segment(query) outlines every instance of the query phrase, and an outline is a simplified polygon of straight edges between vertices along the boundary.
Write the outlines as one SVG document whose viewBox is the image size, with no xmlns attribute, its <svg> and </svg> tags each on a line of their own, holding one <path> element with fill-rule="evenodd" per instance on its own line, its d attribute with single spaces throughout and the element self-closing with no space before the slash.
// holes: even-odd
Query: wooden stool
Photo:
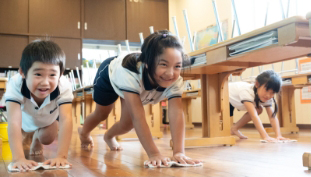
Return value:
<svg viewBox="0 0 311 177">
<path fill-rule="evenodd" d="M 303 165 L 304 167 L 308 167 L 308 170 L 311 170 L 311 153 L 304 153 L 303 156 Z"/>
<path fill-rule="evenodd" d="M 73 124 L 73 129 L 76 130 L 76 128 L 80 126 L 81 124 L 80 120 L 81 112 L 81 103 L 83 99 L 83 96 L 78 95 L 78 93 L 76 92 L 72 93 L 74 94 L 74 98 L 72 104 L 72 108 Z"/>
<path fill-rule="evenodd" d="M 185 121 L 185 128 L 188 129 L 193 129 L 194 127 L 193 123 L 192 122 L 192 108 L 191 103 L 192 105 L 192 99 L 196 99 L 197 97 L 201 97 L 201 90 L 192 90 L 188 91 L 185 91 L 182 96 L 183 109 L 184 113 Z"/>
</svg>

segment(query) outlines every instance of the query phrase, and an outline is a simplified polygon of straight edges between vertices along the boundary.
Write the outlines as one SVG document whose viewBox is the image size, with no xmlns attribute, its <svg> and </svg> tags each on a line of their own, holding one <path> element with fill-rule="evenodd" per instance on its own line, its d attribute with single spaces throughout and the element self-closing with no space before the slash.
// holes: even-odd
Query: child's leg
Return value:
<svg viewBox="0 0 311 177">
<path fill-rule="evenodd" d="M 90 135 L 90 133 L 99 123 L 107 118 L 112 109 L 114 105 L 115 104 L 107 105 L 109 106 L 104 106 L 97 104 L 96 105 L 95 111 L 88 115 L 85 120 L 83 127 L 79 127 L 78 130 L 81 142 L 81 146 L 84 148 L 88 147 L 89 145 L 92 147 L 94 146 L 93 141 Z"/>
<path fill-rule="evenodd" d="M 133 127 L 133 125 L 131 117 L 129 113 L 125 104 L 124 99 L 121 99 L 121 116 L 120 121 L 115 123 L 105 134 L 104 139 L 107 144 L 110 148 L 112 150 L 122 150 L 122 148 L 117 142 L 115 138 L 115 136 L 121 135 L 126 133 L 130 131 Z"/>
<path fill-rule="evenodd" d="M 239 121 L 234 124 L 231 128 L 231 134 L 234 135 L 235 135 L 242 139 L 247 139 L 247 137 L 242 134 L 239 130 L 241 128 L 245 125 L 250 121 L 252 120 L 250 115 L 249 113 L 245 113 Z M 258 114 L 259 116 L 262 112 L 262 107 L 258 108 L 256 108 Z"/>
<path fill-rule="evenodd" d="M 43 150 L 43 146 L 41 145 L 48 145 L 52 143 L 55 139 L 58 133 L 58 121 L 53 121 L 55 122 L 46 127 L 36 130 L 33 136 L 32 141 L 30 148 L 30 155 L 39 155 L 43 153 L 42 148 Z"/>
<path fill-rule="evenodd" d="M 251 121 L 251 117 L 250 117 L 249 113 L 245 113 L 239 121 L 237 121 L 233 126 L 232 124 L 231 130 L 231 134 L 234 135 L 238 136 L 241 139 L 247 139 L 247 137 L 242 134 L 242 133 L 238 130 L 242 127 L 250 121 Z"/>
<path fill-rule="evenodd" d="M 22 130 L 21 129 L 22 135 L 23 141 L 22 139 L 23 149 L 26 150 L 30 150 L 30 146 L 32 142 L 33 136 L 35 132 L 32 132 L 28 133 L 30 132 L 25 132 Z"/>
</svg>

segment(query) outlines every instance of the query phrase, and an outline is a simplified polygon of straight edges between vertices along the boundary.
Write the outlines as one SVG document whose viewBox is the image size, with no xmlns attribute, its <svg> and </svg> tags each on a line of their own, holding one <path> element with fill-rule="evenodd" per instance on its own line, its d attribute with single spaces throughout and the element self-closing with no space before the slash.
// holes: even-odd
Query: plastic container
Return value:
<svg viewBox="0 0 311 177">
<path fill-rule="evenodd" d="M 1 138 L 3 142 L 7 142 L 8 140 L 8 130 L 7 132 L 8 123 L 6 122 L 1 122 L 0 125 L 0 138 Z"/>
</svg>

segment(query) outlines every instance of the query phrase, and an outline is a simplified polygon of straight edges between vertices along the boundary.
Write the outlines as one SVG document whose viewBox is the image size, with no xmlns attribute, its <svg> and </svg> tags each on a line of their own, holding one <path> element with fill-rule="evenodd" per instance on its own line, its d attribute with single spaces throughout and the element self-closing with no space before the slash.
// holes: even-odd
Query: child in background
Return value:
<svg viewBox="0 0 311 177">
<path fill-rule="evenodd" d="M 69 164 L 67 157 L 71 136 L 72 128 L 71 105 L 73 97 L 71 86 L 62 75 L 65 67 L 65 54 L 57 44 L 51 41 L 35 41 L 25 46 L 20 63 L 19 73 L 12 77 L 8 82 L 5 96 L 8 118 L 8 129 L 9 141 L 13 159 L 13 168 L 17 168 L 21 171 L 27 171 L 33 166 L 37 165 L 36 161 L 28 160 L 24 156 L 22 134 L 26 136 L 33 133 L 32 142 L 30 148 L 30 155 L 42 155 L 43 145 L 47 145 L 52 143 L 58 134 L 58 125 L 59 127 L 58 148 L 56 158 L 46 160 L 44 164 L 56 165 L 57 167 Z M 57 120 L 59 117 L 59 124 Z"/>
<path fill-rule="evenodd" d="M 172 160 L 185 164 L 186 163 L 190 164 L 199 163 L 199 161 L 191 159 L 185 155 L 184 148 L 184 134 L 185 130 L 181 96 L 183 92 L 183 80 L 180 74 L 181 70 L 187 59 L 183 52 L 183 48 L 177 38 L 168 33 L 170 31 L 163 30 L 152 34 L 145 39 L 141 49 L 141 53 L 134 53 L 106 59 L 101 65 L 94 80 L 94 89 L 93 98 L 96 103 L 96 107 L 95 112 L 91 113 L 85 120 L 84 125 L 78 129 L 82 146 L 83 147 L 93 146 L 93 142 L 90 133 L 99 123 L 107 118 L 115 102 L 120 96 L 121 100 L 121 116 L 120 121 L 114 124 L 104 135 L 104 139 L 111 150 L 123 150 L 114 137 L 124 134 L 135 128 L 138 137 L 148 155 L 149 159 L 148 163 L 158 166 L 162 164 L 167 165 L 171 158 L 162 156 L 152 139 L 151 133 L 146 121 L 143 105 L 157 103 L 167 97 L 169 106 L 168 114 L 174 146 L 173 147 L 173 156 Z"/>
<path fill-rule="evenodd" d="M 272 142 L 278 140 L 289 140 L 281 136 L 280 127 L 278 119 L 276 116 L 278 109 L 278 107 L 274 98 L 274 95 L 280 91 L 282 81 L 278 74 L 271 70 L 267 70 L 258 75 L 256 79 L 255 84 L 251 84 L 244 82 L 235 82 L 229 83 L 229 90 L 230 112 L 230 116 L 232 116 L 235 108 L 239 110 L 247 111 L 240 120 L 233 125 L 231 129 L 231 134 L 235 135 L 242 139 L 248 139 L 238 130 L 250 121 L 252 120 L 256 128 L 260 134 L 261 138 L 269 142 Z M 262 112 L 264 106 L 266 110 L 271 124 L 273 129 L 276 134 L 276 139 L 269 136 L 265 130 L 260 120 L 259 116 Z M 275 109 L 274 111 L 272 105 L 274 101 Z"/>
</svg>

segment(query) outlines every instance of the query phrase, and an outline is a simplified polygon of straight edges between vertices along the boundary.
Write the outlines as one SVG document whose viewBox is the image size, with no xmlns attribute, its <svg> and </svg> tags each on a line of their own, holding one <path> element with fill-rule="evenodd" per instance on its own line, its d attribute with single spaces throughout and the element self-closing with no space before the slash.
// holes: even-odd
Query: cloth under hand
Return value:
<svg viewBox="0 0 311 177">
<path fill-rule="evenodd" d="M 261 143 L 284 143 L 297 142 L 297 140 L 296 140 L 290 139 L 292 140 L 280 140 L 269 142 L 266 140 L 260 140 Z"/>
<path fill-rule="evenodd" d="M 70 168 L 70 165 L 60 166 L 58 169 L 56 166 L 44 165 L 42 164 L 44 163 L 40 162 L 39 161 L 38 166 L 34 166 L 29 170 L 31 171 L 43 169 L 46 170 L 64 169 Z M 19 172 L 21 171 L 17 168 L 13 168 L 13 163 L 11 162 L 8 166 L 8 171 L 11 172 Z"/>
<path fill-rule="evenodd" d="M 199 162 L 201 163 L 193 164 L 182 164 L 175 161 L 170 161 L 167 166 L 162 164 L 161 164 L 160 168 L 164 168 L 177 167 L 194 167 L 203 166 L 203 163 Z M 155 168 L 158 167 L 151 164 L 147 164 L 148 161 L 145 161 L 144 164 L 144 166 L 151 168 Z"/>
</svg>

